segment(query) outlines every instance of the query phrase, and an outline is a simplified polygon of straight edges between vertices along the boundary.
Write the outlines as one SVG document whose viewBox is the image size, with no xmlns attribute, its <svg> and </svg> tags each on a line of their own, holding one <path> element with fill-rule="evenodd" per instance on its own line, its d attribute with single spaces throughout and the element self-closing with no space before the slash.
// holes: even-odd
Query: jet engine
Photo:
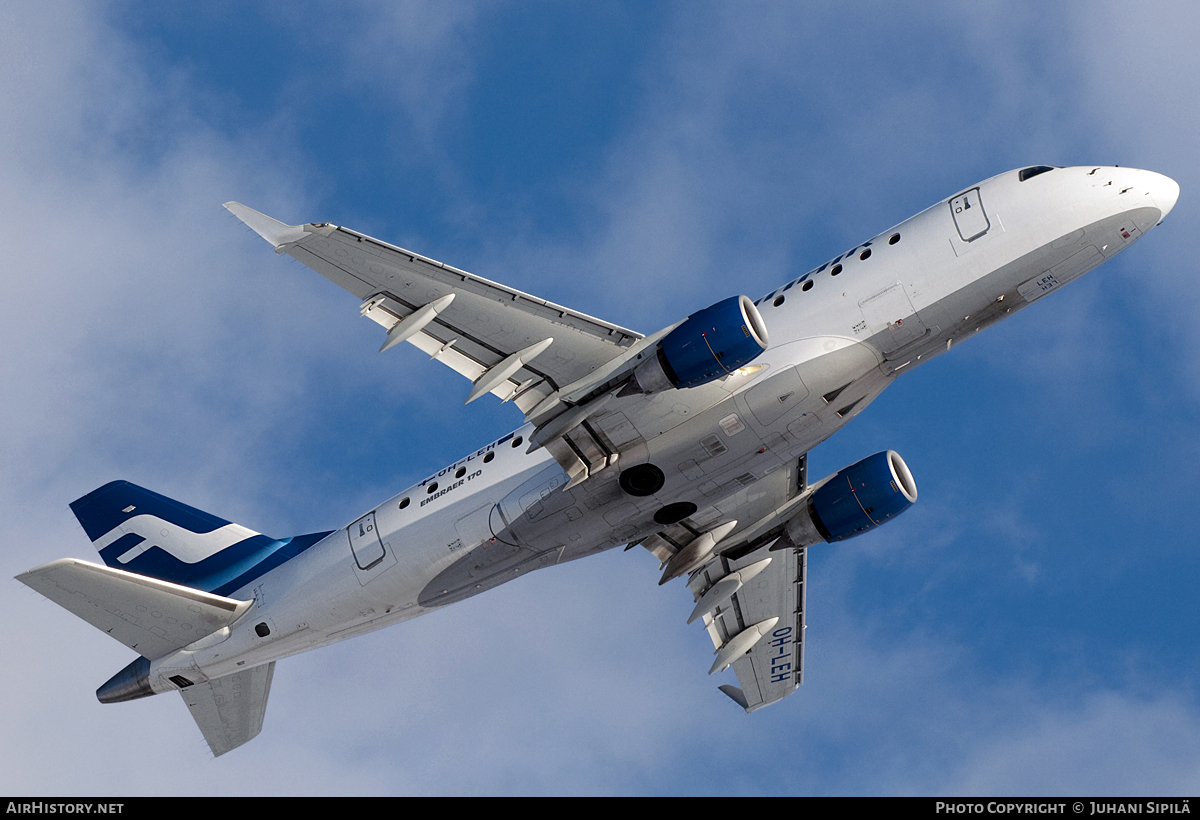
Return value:
<svg viewBox="0 0 1200 820">
<path fill-rule="evenodd" d="M 787 532 L 795 546 L 807 546 L 821 541 L 834 542 L 850 538 L 879 526 L 908 509 L 917 500 L 917 489 L 911 472 L 897 452 L 889 450 L 872 455 L 819 482 L 803 510 L 787 522 Z"/>
<path fill-rule="evenodd" d="M 729 374 L 759 356 L 768 347 L 768 335 L 762 316 L 751 300 L 744 295 L 731 297 L 693 314 L 661 340 L 654 354 L 634 369 L 634 378 L 641 393 L 652 394 L 675 388 L 687 388 L 702 385 Z"/>
</svg>

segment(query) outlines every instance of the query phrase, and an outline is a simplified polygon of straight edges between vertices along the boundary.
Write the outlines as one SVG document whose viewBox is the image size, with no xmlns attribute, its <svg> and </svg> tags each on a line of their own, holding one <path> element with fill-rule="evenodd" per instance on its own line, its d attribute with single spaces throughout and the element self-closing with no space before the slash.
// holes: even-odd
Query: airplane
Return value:
<svg viewBox="0 0 1200 820">
<path fill-rule="evenodd" d="M 918 499 L 914 476 L 896 451 L 881 451 L 816 482 L 807 477 L 807 453 L 854 418 L 900 376 L 1079 277 L 1138 240 L 1173 209 L 1180 187 L 1161 173 L 1117 167 L 1039 165 L 1012 170 L 967 188 L 753 300 L 732 295 L 646 337 L 348 229 L 323 222 L 290 226 L 233 201 L 224 207 L 275 248 L 332 280 L 361 300 L 360 313 L 384 329 L 381 353 L 405 341 L 471 380 L 467 404 L 489 393 L 524 413 L 523 426 L 443 467 L 337 530 L 276 539 L 124 481 L 110 482 L 69 505 L 104 563 L 59 559 L 17 576 L 20 581 L 132 648 L 139 656 L 96 690 L 102 704 L 179 691 L 215 757 L 244 744 L 260 733 L 276 660 L 428 613 L 537 570 L 615 548 L 642 546 L 661 562 L 661 585 L 682 577 L 695 603 L 687 622 L 701 621 L 715 645 L 710 675 L 732 667 L 738 683 L 718 687 L 747 713 L 776 702 L 803 683 L 807 548 L 859 536 L 897 517 Z"/>
</svg>

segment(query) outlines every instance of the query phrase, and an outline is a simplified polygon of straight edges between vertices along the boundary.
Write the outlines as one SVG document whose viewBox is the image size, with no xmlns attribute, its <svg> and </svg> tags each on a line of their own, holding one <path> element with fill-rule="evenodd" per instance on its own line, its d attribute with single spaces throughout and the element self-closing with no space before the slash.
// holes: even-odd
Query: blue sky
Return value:
<svg viewBox="0 0 1200 820">
<path fill-rule="evenodd" d="M 130 651 L 12 580 L 6 586 L 0 791 L 48 794 L 1190 794 L 1200 789 L 1200 721 L 1195 514 L 1200 483 L 1200 285 L 1189 240 L 1196 235 L 1200 17 L 1190 3 L 937 4 L 637 3 L 6 3 L 0 38 L 0 205 L 8 253 L 0 282 L 2 570 L 10 577 L 58 556 L 94 557 L 66 504 L 104 482 L 122 477 L 277 537 L 339 526 L 403 487 L 520 423 L 515 408 L 484 400 L 462 408 L 468 385 L 412 349 L 378 357 L 379 328 L 359 318 L 355 298 L 270 249 L 219 207 L 233 198 L 289 222 L 333 221 L 645 333 L 738 291 L 754 297 L 976 181 L 1025 164 L 1115 164 L 1159 170 L 1181 183 L 1181 201 L 1161 228 L 1077 283 L 902 379 L 810 459 L 817 477 L 886 447 L 903 453 L 921 488 L 916 508 L 878 533 L 811 552 L 806 684 L 787 701 L 747 717 L 715 689 L 708 637 L 684 623 L 692 602 L 682 587 L 657 588 L 657 562 L 642 550 L 617 551 L 543 572 L 419 620 L 279 663 L 262 735 L 216 761 L 176 696 L 101 707 L 93 690 L 130 659 Z"/>
</svg>

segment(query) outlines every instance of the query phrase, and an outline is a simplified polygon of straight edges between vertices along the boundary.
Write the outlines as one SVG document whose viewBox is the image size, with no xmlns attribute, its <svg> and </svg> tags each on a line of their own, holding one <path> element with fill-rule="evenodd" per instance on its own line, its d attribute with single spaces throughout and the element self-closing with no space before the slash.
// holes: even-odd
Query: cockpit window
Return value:
<svg viewBox="0 0 1200 820">
<path fill-rule="evenodd" d="M 1023 182 L 1038 175 L 1054 170 L 1054 167 L 1050 166 L 1035 166 L 1020 170 L 1018 177 L 1020 182 Z"/>
</svg>

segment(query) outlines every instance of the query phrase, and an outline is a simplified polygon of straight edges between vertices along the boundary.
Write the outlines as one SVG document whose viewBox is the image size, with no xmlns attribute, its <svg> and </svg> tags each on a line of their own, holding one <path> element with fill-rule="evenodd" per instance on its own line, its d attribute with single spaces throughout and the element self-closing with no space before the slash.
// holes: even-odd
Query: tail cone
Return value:
<svg viewBox="0 0 1200 820">
<path fill-rule="evenodd" d="M 156 694 L 150 687 L 149 679 L 150 661 L 144 657 L 138 657 L 106 682 L 96 692 L 98 699 L 101 703 L 112 703 L 132 700 Z"/>
</svg>

